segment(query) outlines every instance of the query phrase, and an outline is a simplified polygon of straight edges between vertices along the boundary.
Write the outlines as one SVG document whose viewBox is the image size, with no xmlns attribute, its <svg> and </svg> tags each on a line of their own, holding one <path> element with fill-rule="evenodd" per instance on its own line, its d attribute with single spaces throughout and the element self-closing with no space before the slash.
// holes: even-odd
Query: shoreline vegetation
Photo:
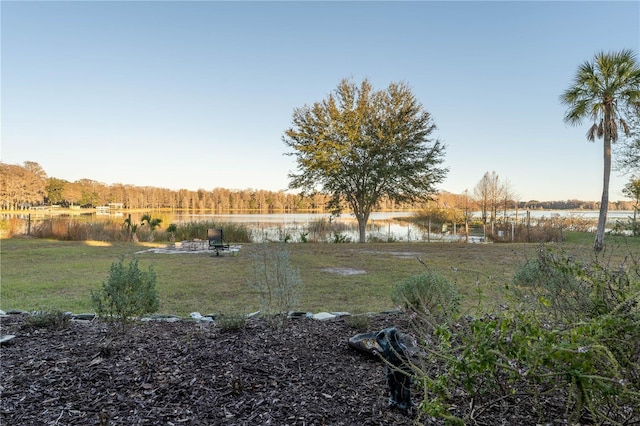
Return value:
<svg viewBox="0 0 640 426">
<path fill-rule="evenodd" d="M 136 213 L 157 212 L 168 213 L 221 215 L 246 214 L 256 215 L 275 214 L 332 214 L 329 210 L 322 208 L 294 209 L 252 209 L 248 208 L 224 209 L 217 208 L 211 209 L 168 208 L 113 208 L 108 205 L 91 207 L 73 206 L 64 207 L 57 205 L 45 205 L 41 206 L 34 206 L 22 209 L 0 209 L 0 215 L 18 215 L 47 213 L 65 215 L 105 213 Z M 585 202 L 578 206 L 571 204 L 562 205 L 563 202 L 545 202 L 529 207 L 520 207 L 516 209 L 510 207 L 506 210 L 523 212 L 530 211 L 543 212 L 547 211 L 592 212 L 597 212 L 600 204 L 596 202 Z M 422 209 L 414 206 L 408 206 L 403 208 L 380 208 L 372 211 L 372 213 L 415 212 Z M 626 205 L 628 203 L 624 202 L 610 202 L 609 211 L 633 212 L 633 208 Z M 343 215 L 349 214 L 349 211 L 343 211 Z M 584 206 L 591 203 L 594 206 Z"/>
</svg>

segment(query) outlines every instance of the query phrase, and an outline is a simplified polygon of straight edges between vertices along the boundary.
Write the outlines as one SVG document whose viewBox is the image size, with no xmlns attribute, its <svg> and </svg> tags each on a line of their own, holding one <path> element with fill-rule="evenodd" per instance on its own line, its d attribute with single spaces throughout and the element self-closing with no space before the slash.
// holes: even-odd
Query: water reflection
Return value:
<svg viewBox="0 0 640 426">
<path fill-rule="evenodd" d="M 35 221 L 57 217 L 70 217 L 75 220 L 99 222 L 104 221 L 111 221 L 120 225 L 130 217 L 132 223 L 140 223 L 143 215 L 148 214 L 161 220 L 161 228 L 165 229 L 170 223 L 179 224 L 189 222 L 213 222 L 217 224 L 237 224 L 246 226 L 251 231 L 251 238 L 253 242 L 274 241 L 300 242 L 305 241 L 333 241 L 337 238 L 347 241 L 358 241 L 359 235 L 356 218 L 351 214 L 344 214 L 338 217 L 325 213 L 226 214 L 162 211 L 138 212 L 73 210 L 64 212 L 31 210 L 22 214 L 2 214 L 4 220 L 14 218 Z M 373 212 L 367 225 L 366 232 L 366 241 L 464 241 L 466 237 L 463 230 L 455 226 L 444 226 L 435 232 L 427 233 L 427 222 L 417 225 L 401 220 L 415 215 L 415 212 Z M 506 218 L 508 223 L 520 222 L 528 219 L 535 220 L 542 218 L 569 217 L 585 219 L 597 219 L 599 211 L 537 210 L 528 212 L 520 210 L 497 215 L 499 220 Z M 625 220 L 632 216 L 633 211 L 609 211 L 608 218 L 610 223 L 620 220 Z M 477 230 L 469 236 L 470 243 L 483 241 L 485 230 Z M 329 227 L 321 226 L 324 222 L 333 225 Z M 473 216 L 478 219 L 481 215 L 477 212 Z"/>
</svg>

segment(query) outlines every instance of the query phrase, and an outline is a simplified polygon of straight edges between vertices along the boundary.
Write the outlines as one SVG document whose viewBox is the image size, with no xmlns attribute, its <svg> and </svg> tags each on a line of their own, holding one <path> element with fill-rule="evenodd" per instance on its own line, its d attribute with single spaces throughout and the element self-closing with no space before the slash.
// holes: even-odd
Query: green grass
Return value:
<svg viewBox="0 0 640 426">
<path fill-rule="evenodd" d="M 535 244 L 384 243 L 348 244 L 301 243 L 288 245 L 292 265 L 300 269 L 303 286 L 299 309 L 306 311 L 380 311 L 394 309 L 390 294 L 394 284 L 407 277 L 424 271 L 424 266 L 417 261 L 418 256 L 432 269 L 443 274 L 455 282 L 464 298 L 462 307 L 468 311 L 475 309 L 481 300 L 483 309 L 489 309 L 505 301 L 505 288 L 517 268 L 539 247 Z M 90 301 L 90 291 L 99 289 L 108 276 L 110 266 L 123 255 L 128 256 L 155 245 L 148 243 L 110 243 L 45 240 L 29 238 L 16 238 L 0 240 L 0 310 L 57 309 L 76 313 L 93 312 Z M 186 316 L 195 310 L 203 313 L 236 312 L 250 312 L 258 310 L 258 301 L 247 283 L 251 254 L 260 247 L 253 244 L 244 244 L 238 257 L 213 257 L 209 254 L 168 254 L 142 253 L 136 256 L 143 271 L 151 264 L 158 275 L 157 288 L 160 300 L 160 313 Z M 606 237 L 607 254 L 614 261 L 629 253 L 640 253 L 640 240 Z M 566 249 L 585 259 L 592 257 L 593 234 L 584 236 L 571 234 L 564 245 Z M 349 268 L 367 272 L 363 274 L 344 275 L 328 272 L 328 268 Z"/>
</svg>

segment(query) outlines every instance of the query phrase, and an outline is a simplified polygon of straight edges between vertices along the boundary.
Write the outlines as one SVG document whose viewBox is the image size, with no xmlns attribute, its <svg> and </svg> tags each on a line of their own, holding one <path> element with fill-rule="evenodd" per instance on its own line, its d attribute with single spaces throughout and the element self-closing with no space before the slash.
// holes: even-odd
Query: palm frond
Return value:
<svg viewBox="0 0 640 426">
<path fill-rule="evenodd" d="M 595 141 L 595 137 L 598 132 L 598 126 L 594 123 L 589 129 L 587 132 L 587 140 L 591 142 Z"/>
</svg>

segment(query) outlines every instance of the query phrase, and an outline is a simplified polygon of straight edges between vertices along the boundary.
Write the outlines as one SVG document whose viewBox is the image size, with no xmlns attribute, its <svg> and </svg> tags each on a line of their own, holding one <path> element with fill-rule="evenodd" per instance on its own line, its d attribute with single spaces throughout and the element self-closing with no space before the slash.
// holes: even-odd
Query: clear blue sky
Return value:
<svg viewBox="0 0 640 426">
<path fill-rule="evenodd" d="M 107 184 L 120 183 L 176 189 L 287 189 L 287 173 L 296 167 L 281 138 L 291 123 L 293 109 L 325 98 L 344 77 L 370 80 L 376 89 L 385 89 L 390 82 L 406 81 L 438 127 L 434 135 L 447 144 L 446 164 L 451 170 L 439 189 L 457 193 L 473 189 L 486 171 L 494 171 L 513 186 L 523 200 L 600 199 L 602 187 L 602 142 L 586 142 L 587 122 L 581 127 L 567 127 L 559 97 L 571 84 L 578 66 L 600 51 L 640 50 L 640 1 L 496 2 L 224 2 L 114 1 L 32 2 L 3 0 L 1 6 L 2 161 L 13 165 L 36 160 L 50 176 L 73 181 L 86 177 Z M 630 177 L 614 174 L 609 192 L 612 200 L 624 199 L 620 191 Z"/>
</svg>

